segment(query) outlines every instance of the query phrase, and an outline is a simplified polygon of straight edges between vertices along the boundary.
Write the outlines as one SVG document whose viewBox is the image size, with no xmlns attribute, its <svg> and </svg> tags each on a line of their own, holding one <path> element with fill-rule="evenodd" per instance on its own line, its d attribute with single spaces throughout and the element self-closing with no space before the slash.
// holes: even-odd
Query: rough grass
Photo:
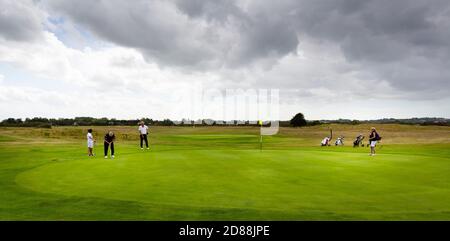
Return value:
<svg viewBox="0 0 450 241">
<path fill-rule="evenodd" d="M 349 146 L 356 135 L 369 129 L 368 125 L 332 125 L 334 134 L 347 136 L 347 147 L 317 147 L 321 139 L 328 134 L 329 126 L 320 126 L 304 128 L 282 128 L 277 136 L 264 137 L 263 152 L 259 151 L 258 128 L 240 127 L 160 127 L 151 129 L 150 140 L 152 147 L 151 151 L 141 151 L 137 145 L 137 127 L 113 127 L 118 137 L 116 145 L 117 158 L 113 160 L 102 158 L 99 144 L 96 149 L 97 157 L 89 158 L 85 155 L 85 128 L 65 127 L 48 129 L 20 128 L 0 128 L 0 219 L 5 220 L 288 220 L 450 220 L 450 127 L 395 125 L 381 125 L 377 127 L 383 137 L 383 144 L 376 157 L 367 156 L 368 148 L 353 148 Z M 109 127 L 92 127 L 99 141 Z"/>
</svg>

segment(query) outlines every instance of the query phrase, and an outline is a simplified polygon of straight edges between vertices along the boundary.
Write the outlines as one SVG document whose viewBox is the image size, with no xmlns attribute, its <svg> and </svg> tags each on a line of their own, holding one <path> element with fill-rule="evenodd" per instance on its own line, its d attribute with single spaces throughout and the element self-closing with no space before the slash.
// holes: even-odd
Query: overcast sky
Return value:
<svg viewBox="0 0 450 241">
<path fill-rule="evenodd" d="M 66 117 L 85 116 L 117 118 L 222 118 L 214 109 L 214 105 L 204 108 L 199 116 L 190 116 L 185 111 L 189 102 L 180 97 L 183 92 L 196 88 L 224 90 L 229 89 L 280 89 L 280 119 L 290 119 L 296 112 L 303 112 L 307 119 L 332 119 L 339 118 L 362 119 L 425 117 L 450 117 L 450 0 L 238 0 L 138 0 L 134 1 L 118 0 L 101 1 L 91 0 L 0 0 L 0 119 L 11 117 Z"/>
</svg>

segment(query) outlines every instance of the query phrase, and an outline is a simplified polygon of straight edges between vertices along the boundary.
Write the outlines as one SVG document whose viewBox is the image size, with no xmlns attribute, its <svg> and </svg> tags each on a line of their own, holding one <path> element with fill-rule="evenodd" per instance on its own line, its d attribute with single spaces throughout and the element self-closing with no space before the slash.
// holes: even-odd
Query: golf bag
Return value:
<svg viewBox="0 0 450 241">
<path fill-rule="evenodd" d="M 322 140 L 321 145 L 322 146 L 328 146 L 331 144 L 329 144 L 331 139 L 328 137 L 326 137 Z"/>
<path fill-rule="evenodd" d="M 356 137 L 355 141 L 353 143 L 353 147 L 357 147 L 362 146 L 364 147 L 364 144 L 362 142 L 364 138 L 364 137 L 361 133 L 360 135 Z"/>
<path fill-rule="evenodd" d="M 336 147 L 337 146 L 340 145 L 344 145 L 344 137 L 342 136 L 338 138 L 337 138 L 335 142 Z"/>
<path fill-rule="evenodd" d="M 328 136 L 324 138 L 321 142 L 321 146 L 330 146 L 331 141 L 333 136 L 332 129 L 330 129 L 330 137 L 328 137 Z"/>
</svg>

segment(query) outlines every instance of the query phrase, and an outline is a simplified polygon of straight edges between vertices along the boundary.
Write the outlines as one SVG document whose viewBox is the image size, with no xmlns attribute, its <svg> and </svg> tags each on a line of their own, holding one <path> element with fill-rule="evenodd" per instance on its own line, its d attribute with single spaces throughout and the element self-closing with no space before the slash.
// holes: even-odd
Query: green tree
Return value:
<svg viewBox="0 0 450 241">
<path fill-rule="evenodd" d="M 307 124 L 307 123 L 303 114 L 301 113 L 296 114 L 292 119 L 291 118 L 290 124 L 295 127 L 299 127 L 306 126 Z"/>
</svg>

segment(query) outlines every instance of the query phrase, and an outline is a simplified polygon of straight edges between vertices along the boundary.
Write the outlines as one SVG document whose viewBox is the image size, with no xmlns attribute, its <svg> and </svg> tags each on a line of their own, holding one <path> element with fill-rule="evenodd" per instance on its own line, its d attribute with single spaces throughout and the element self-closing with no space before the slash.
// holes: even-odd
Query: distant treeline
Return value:
<svg viewBox="0 0 450 241">
<path fill-rule="evenodd" d="M 23 120 L 21 119 L 9 118 L 0 122 L 0 126 L 7 127 L 29 127 L 50 128 L 53 126 L 136 126 L 141 120 L 150 125 L 157 126 L 192 125 L 193 121 L 185 120 L 181 121 L 173 121 L 169 119 L 159 120 L 154 120 L 149 118 L 126 120 L 103 118 L 82 117 L 68 118 L 44 118 L 36 117 L 34 118 L 27 118 Z M 347 119 L 329 120 L 306 120 L 306 126 L 312 126 L 326 124 L 347 124 L 352 125 L 372 123 L 375 124 L 398 124 L 421 125 L 429 125 L 450 126 L 450 119 L 440 118 L 420 118 L 400 119 L 388 118 L 390 119 L 368 120 L 351 120 Z M 224 121 L 219 121 L 206 119 L 204 120 L 197 120 L 194 125 L 201 126 L 213 125 L 230 126 L 238 125 L 243 126 L 257 126 L 257 121 L 232 121 L 234 122 L 224 124 Z M 287 127 L 292 126 L 290 121 L 280 121 L 279 124 L 283 127 Z"/>
<path fill-rule="evenodd" d="M 171 120 L 167 119 L 161 121 L 159 120 L 154 120 L 146 118 L 142 119 L 124 120 L 113 119 L 103 118 L 81 117 L 69 118 L 57 118 L 59 119 L 51 118 L 44 118 L 36 117 L 34 118 L 26 118 L 25 120 L 19 119 L 9 118 L 4 120 L 0 122 L 0 126 L 11 127 L 31 127 L 50 128 L 53 126 L 133 126 L 137 125 L 141 120 L 148 124 L 153 125 L 170 126 L 175 124 Z"/>
<path fill-rule="evenodd" d="M 240 125 L 257 126 L 257 121 L 234 121 L 231 123 L 222 121 L 207 119 L 194 121 L 185 119 L 181 121 L 173 121 L 169 119 L 159 120 L 155 120 L 148 118 L 126 120 L 103 118 L 84 117 L 66 118 L 46 118 L 37 117 L 33 118 L 27 118 L 23 120 L 21 119 L 9 118 L 0 122 L 0 126 L 7 127 L 27 127 L 50 128 L 53 126 L 136 126 L 139 122 L 144 121 L 146 124 L 154 126 L 169 126 L 182 125 L 191 126 L 195 124 L 196 126 L 221 125 Z"/>
<path fill-rule="evenodd" d="M 428 117 L 425 117 L 421 118 L 416 118 L 402 119 L 388 118 L 373 120 L 351 120 L 347 119 L 331 120 L 323 120 L 317 121 L 315 122 L 326 123 L 349 124 L 365 124 L 369 123 L 378 124 L 397 124 L 420 125 L 431 125 L 446 126 L 450 126 L 450 119 L 442 118 Z"/>
</svg>

